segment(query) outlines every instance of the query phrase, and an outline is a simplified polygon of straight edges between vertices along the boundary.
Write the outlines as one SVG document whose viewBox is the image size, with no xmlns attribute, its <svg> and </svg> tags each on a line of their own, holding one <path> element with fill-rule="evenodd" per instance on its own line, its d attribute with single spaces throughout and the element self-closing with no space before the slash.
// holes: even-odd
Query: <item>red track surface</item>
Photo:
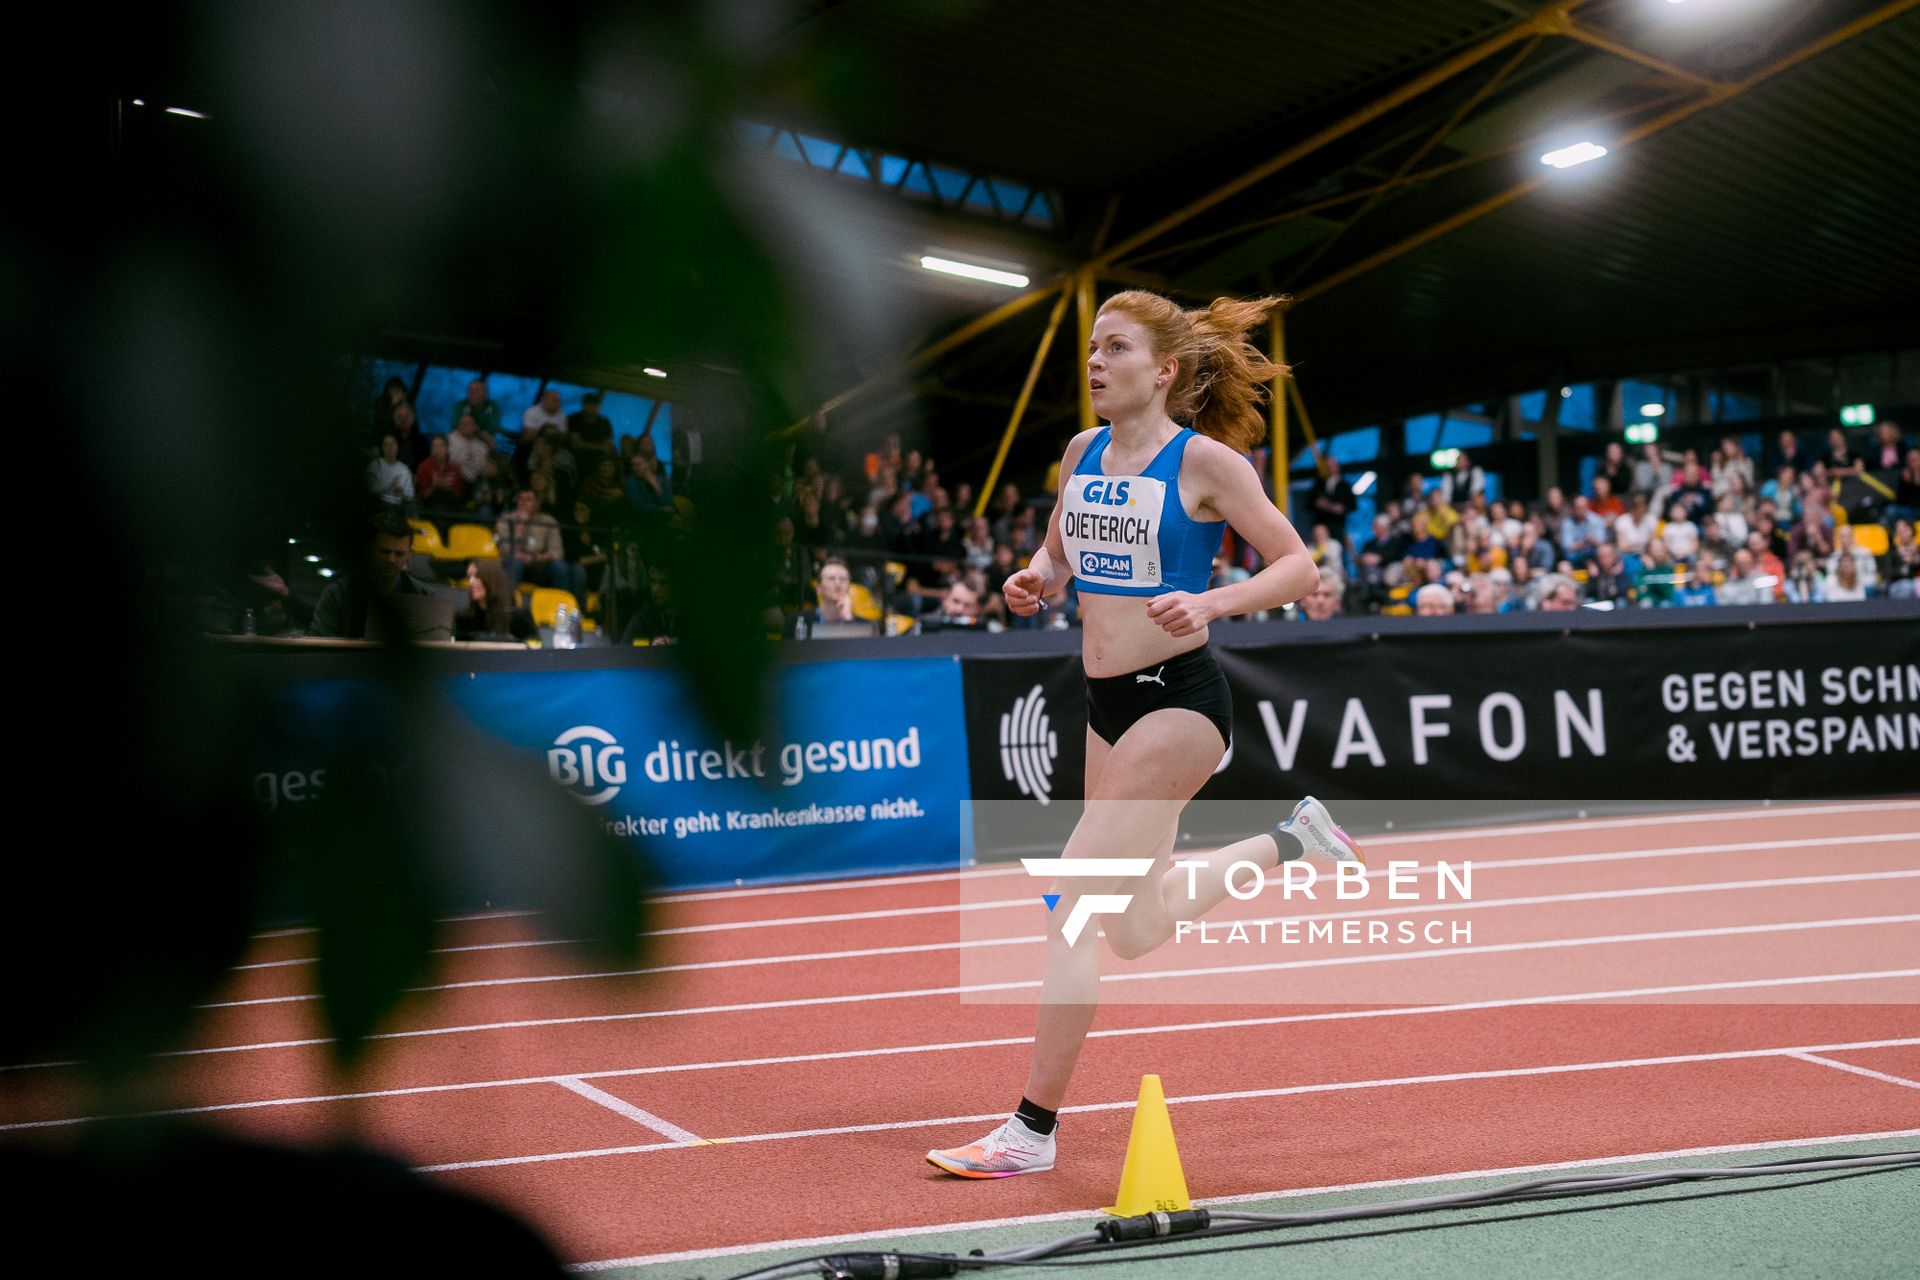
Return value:
<svg viewBox="0 0 1920 1280">
<path fill-rule="evenodd" d="M 785 891 L 676 896 L 656 904 L 647 973 L 530 981 L 586 973 L 571 951 L 541 941 L 521 916 L 449 923 L 439 984 L 491 983 L 424 992 L 395 1018 L 362 1074 L 345 1084 L 330 1075 L 312 1000 L 311 935 L 265 937 L 166 1073 L 177 1103 L 252 1132 L 309 1140 L 353 1129 L 531 1217 L 576 1261 L 1091 1208 L 1111 1199 L 1141 1073 L 1164 1077 L 1193 1194 L 1219 1196 L 1722 1145 L 1919 1128 L 1920 1049 L 1920 802 L 1628 823 L 1588 823 L 1376 841 L 1371 859 L 1473 860 L 1473 903 L 1354 901 L 1281 902 L 1277 885 L 1255 902 L 1226 904 L 1209 922 L 1302 916 L 1471 921 L 1472 942 L 1457 948 L 1387 943 L 1170 946 L 1140 962 L 1107 965 L 1106 998 L 1063 1121 L 1061 1166 L 1050 1175 L 982 1184 L 944 1178 L 919 1161 L 924 1149 L 974 1138 L 1017 1100 L 1029 1053 L 1033 989 L 970 990 L 1037 979 L 1041 927 L 1038 887 L 1015 869 Z M 9 1070 L 3 1123 L 60 1132 L 87 1109 L 68 1068 Z M 1696 990 L 1596 1000 L 1594 994 L 1678 987 Z"/>
</svg>

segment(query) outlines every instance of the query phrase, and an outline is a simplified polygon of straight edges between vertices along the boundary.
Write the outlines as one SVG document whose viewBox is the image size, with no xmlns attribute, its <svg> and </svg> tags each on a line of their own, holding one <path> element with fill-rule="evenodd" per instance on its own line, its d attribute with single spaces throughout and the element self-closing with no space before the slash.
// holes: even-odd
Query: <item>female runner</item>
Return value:
<svg viewBox="0 0 1920 1280">
<path fill-rule="evenodd" d="M 1031 616 L 1073 576 L 1080 592 L 1088 709 L 1085 808 L 1063 856 L 1156 857 L 1143 879 L 1104 881 L 1073 877 L 1055 885 L 1032 1065 L 1018 1110 L 991 1134 L 957 1148 L 927 1152 L 929 1162 L 959 1176 L 985 1178 L 1046 1171 L 1055 1161 L 1057 1117 L 1099 997 L 1098 947 L 1090 929 L 1071 945 L 1062 930 L 1079 896 L 1131 892 L 1125 913 L 1100 916 L 1107 942 L 1123 960 L 1145 956 L 1172 938 L 1178 922 L 1196 920 L 1226 897 L 1226 870 L 1239 860 L 1269 868 L 1309 852 L 1336 861 L 1363 861 L 1361 851 L 1310 796 L 1273 830 L 1213 852 L 1197 869 L 1169 865 L 1180 811 L 1212 775 L 1231 742 L 1231 702 L 1226 678 L 1207 645 L 1210 620 L 1279 607 L 1304 597 L 1318 582 L 1318 571 L 1294 528 L 1269 500 L 1244 453 L 1265 435 L 1262 384 L 1286 373 L 1245 340 L 1279 299 L 1221 300 L 1191 313 L 1150 292 L 1114 295 L 1099 311 L 1086 359 L 1093 408 L 1111 425 L 1075 435 L 1062 458 L 1060 492 L 1043 547 L 1003 587 L 1014 613 Z M 1267 567 L 1246 581 L 1208 591 L 1211 564 L 1229 524 L 1266 559 Z"/>
</svg>

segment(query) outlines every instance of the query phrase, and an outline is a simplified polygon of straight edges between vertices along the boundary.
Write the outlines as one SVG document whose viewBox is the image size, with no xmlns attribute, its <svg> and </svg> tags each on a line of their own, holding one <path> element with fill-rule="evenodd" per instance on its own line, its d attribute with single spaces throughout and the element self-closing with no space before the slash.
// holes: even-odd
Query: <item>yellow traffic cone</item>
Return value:
<svg viewBox="0 0 1920 1280">
<path fill-rule="evenodd" d="M 1192 1207 L 1178 1153 L 1160 1076 L 1151 1074 L 1143 1077 L 1115 1206 L 1103 1208 L 1102 1212 L 1127 1218 L 1157 1211 L 1170 1212 L 1187 1210 Z"/>
</svg>

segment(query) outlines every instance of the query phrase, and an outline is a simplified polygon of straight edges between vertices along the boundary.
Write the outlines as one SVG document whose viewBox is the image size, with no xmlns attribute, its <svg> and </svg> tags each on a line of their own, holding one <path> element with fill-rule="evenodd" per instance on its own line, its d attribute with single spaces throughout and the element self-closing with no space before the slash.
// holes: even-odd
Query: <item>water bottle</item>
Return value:
<svg viewBox="0 0 1920 1280">
<path fill-rule="evenodd" d="M 552 647 L 556 649 L 572 649 L 576 646 L 573 622 L 575 611 L 567 605 L 560 605 L 556 609 L 552 631 Z"/>
<path fill-rule="evenodd" d="M 255 611 L 249 607 L 243 614 L 241 634 L 247 636 L 257 636 L 257 624 Z"/>
<path fill-rule="evenodd" d="M 795 627 L 795 638 L 799 640 L 805 640 L 809 638 L 811 629 L 808 617 L 804 612 L 797 616 Z"/>
</svg>

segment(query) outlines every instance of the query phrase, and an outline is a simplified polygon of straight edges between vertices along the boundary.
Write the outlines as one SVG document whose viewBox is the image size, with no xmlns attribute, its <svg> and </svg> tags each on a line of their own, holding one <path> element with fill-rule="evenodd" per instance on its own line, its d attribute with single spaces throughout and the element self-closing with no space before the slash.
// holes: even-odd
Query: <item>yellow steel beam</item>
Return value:
<svg viewBox="0 0 1920 1280">
<path fill-rule="evenodd" d="M 1920 5 L 1920 0 L 1895 0 L 1767 65 L 1739 82 L 1714 85 L 1704 93 L 1633 128 L 1615 142 L 1614 150 L 1622 149 L 1655 134 L 1706 109 L 1729 100 L 1792 67 Z M 1320 295 L 1538 190 L 1553 175 L 1543 174 L 1513 186 L 1294 293 L 1295 304 Z"/>
<path fill-rule="evenodd" d="M 1667 76 L 1699 88 L 1710 88 L 1721 83 L 1619 42 L 1597 31 L 1569 20 L 1556 32 L 1622 59 L 1631 61 Z"/>
<path fill-rule="evenodd" d="M 1567 18 L 1585 0 L 1563 0 L 1532 19 L 1504 29 L 1361 108 L 1165 216 L 1102 252 L 1092 263 L 1097 268 L 1119 260 L 1171 230 L 1346 135 L 1436 87 L 1520 39 L 1550 29 Z"/>
<path fill-rule="evenodd" d="M 1076 359 L 1083 363 L 1077 380 L 1080 430 L 1088 430 L 1098 426 L 1098 421 L 1091 404 L 1090 389 L 1084 367 L 1095 321 L 1095 277 L 1091 270 L 1083 270 L 1074 277 L 1071 287 L 1075 297 L 1078 345 Z"/>
<path fill-rule="evenodd" d="M 1033 358 L 1025 380 L 1011 411 L 1008 422 L 988 474 L 979 491 L 973 516 L 983 515 L 994 490 L 1011 445 L 1018 431 L 1044 363 L 1064 315 L 1072 291 L 1062 289 L 1052 311 Z"/>
<path fill-rule="evenodd" d="M 1272 386 L 1269 390 L 1270 448 L 1270 468 L 1275 506 L 1285 515 L 1289 505 L 1288 479 L 1290 468 L 1290 453 L 1288 441 L 1288 396 L 1283 388 Z M 1269 314 L 1269 358 L 1276 364 L 1285 365 L 1284 308 L 1277 308 Z M 1278 377 L 1290 385 L 1292 380 L 1289 374 L 1281 373 Z"/>
<path fill-rule="evenodd" d="M 1363 205 L 1317 245 L 1306 259 L 1290 270 L 1285 285 L 1290 285 L 1309 269 L 1349 230 L 1375 208 L 1391 187 L 1404 179 L 1408 172 L 1454 131 L 1462 121 L 1508 78 L 1534 51 L 1544 37 L 1536 33 L 1518 51 L 1451 113 L 1443 125 L 1432 133 L 1417 149 L 1405 158 L 1386 182 L 1376 186 Z"/>
</svg>

